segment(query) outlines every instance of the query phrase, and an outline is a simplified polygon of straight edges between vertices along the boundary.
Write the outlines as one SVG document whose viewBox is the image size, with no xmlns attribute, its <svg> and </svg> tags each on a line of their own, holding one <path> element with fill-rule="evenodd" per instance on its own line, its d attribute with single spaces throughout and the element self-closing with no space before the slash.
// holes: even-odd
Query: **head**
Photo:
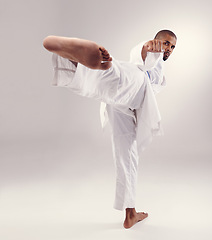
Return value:
<svg viewBox="0 0 212 240">
<path fill-rule="evenodd" d="M 163 47 L 164 51 L 163 60 L 166 61 L 169 57 L 173 51 L 176 45 L 177 39 L 176 35 L 171 31 L 169 30 L 163 30 L 159 31 L 156 35 L 154 39 L 157 39 L 162 41 L 163 43 Z"/>
</svg>

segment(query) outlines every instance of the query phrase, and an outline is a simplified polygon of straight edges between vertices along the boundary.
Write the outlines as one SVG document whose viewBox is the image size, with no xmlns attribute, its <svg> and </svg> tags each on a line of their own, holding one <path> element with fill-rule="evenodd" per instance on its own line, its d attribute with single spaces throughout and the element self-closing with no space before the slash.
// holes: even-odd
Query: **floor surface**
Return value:
<svg viewBox="0 0 212 240">
<path fill-rule="evenodd" d="M 81 145 L 81 152 L 75 145 L 69 146 L 70 142 L 61 139 L 56 142 L 49 139 L 43 140 L 17 141 L 5 143 L 1 151 L 0 222 L 0 239 L 5 240 L 74 240 L 118 239 L 173 240 L 177 239 L 208 240 L 212 239 L 211 220 L 212 209 L 211 204 L 212 200 L 211 187 L 212 178 L 210 165 L 204 165 L 204 160 L 194 159 L 191 167 L 187 164 L 182 165 L 183 159 L 177 155 L 170 163 L 159 157 L 157 161 L 148 157 L 148 150 L 139 167 L 138 191 L 137 196 L 137 210 L 149 212 L 149 217 L 128 230 L 123 229 L 124 212 L 113 210 L 114 184 L 115 175 L 110 147 L 101 143 L 95 151 L 92 147 L 92 143 Z"/>
</svg>

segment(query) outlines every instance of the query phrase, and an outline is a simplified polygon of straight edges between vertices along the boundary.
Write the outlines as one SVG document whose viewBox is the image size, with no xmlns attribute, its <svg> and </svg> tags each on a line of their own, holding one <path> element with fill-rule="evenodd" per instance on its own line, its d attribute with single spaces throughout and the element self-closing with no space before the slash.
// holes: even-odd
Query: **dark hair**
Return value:
<svg viewBox="0 0 212 240">
<path fill-rule="evenodd" d="M 172 31 L 168 30 L 162 30 L 160 31 L 156 34 L 154 39 L 157 39 L 166 34 L 167 34 L 173 37 L 177 40 L 177 37 L 176 36 Z"/>
</svg>

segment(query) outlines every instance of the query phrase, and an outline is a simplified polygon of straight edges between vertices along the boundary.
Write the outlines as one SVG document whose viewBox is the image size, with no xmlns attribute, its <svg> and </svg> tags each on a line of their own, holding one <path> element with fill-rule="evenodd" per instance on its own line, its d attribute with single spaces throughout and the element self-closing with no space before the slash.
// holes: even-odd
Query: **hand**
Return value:
<svg viewBox="0 0 212 240">
<path fill-rule="evenodd" d="M 147 42 L 144 44 L 144 48 L 146 48 L 146 51 L 149 52 L 161 52 L 165 51 L 163 49 L 163 42 L 161 40 L 155 39 L 153 40 L 151 40 Z"/>
<path fill-rule="evenodd" d="M 145 61 L 147 54 L 147 52 L 161 52 L 165 51 L 163 49 L 163 42 L 161 40 L 155 39 L 153 40 L 151 40 L 145 43 L 143 46 L 141 54 L 143 61 Z"/>
</svg>

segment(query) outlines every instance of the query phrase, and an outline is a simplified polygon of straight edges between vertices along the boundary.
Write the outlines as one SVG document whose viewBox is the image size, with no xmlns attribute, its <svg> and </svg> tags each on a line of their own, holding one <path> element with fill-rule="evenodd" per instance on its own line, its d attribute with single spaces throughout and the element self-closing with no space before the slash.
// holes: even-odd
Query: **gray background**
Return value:
<svg viewBox="0 0 212 240">
<path fill-rule="evenodd" d="M 57 0 L 29 1 L 20 0 L 16 1 L 0 0 L 0 87 L 0 237 L 5 240 L 10 239 L 102 239 L 161 239 L 211 239 L 212 235 L 210 230 L 212 209 L 211 176 L 212 165 L 211 134 L 211 86 L 211 39 L 212 35 L 211 26 L 212 19 L 210 1 L 136 1 L 93 0 L 87 1 Z M 69 90 L 50 86 L 52 77 L 51 54 L 43 49 L 42 40 L 49 35 L 57 35 L 83 38 L 92 40 L 106 47 L 114 58 L 128 61 L 130 49 L 140 41 L 152 39 L 156 32 L 164 28 L 173 30 L 178 37 L 176 49 L 166 64 L 167 89 L 157 96 L 166 136 L 155 139 L 151 146 L 145 151 L 140 161 L 137 202 L 137 209 L 149 212 L 150 217 L 127 232 L 122 227 L 124 213 L 112 209 L 115 178 L 109 130 L 102 131 L 99 119 L 99 102 L 72 94 Z"/>
</svg>

